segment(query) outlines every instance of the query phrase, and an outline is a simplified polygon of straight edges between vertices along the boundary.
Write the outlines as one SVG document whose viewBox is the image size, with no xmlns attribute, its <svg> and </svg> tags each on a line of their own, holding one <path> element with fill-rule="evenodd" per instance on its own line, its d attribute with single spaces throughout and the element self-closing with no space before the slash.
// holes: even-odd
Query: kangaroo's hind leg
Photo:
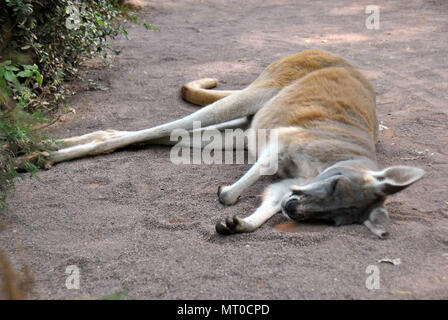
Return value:
<svg viewBox="0 0 448 320">
<path fill-rule="evenodd" d="M 218 83 L 218 79 L 208 78 L 201 78 L 203 79 L 195 80 L 183 85 L 181 89 L 182 96 L 186 101 L 203 106 L 207 105 L 232 94 L 239 92 L 239 90 L 230 91 L 216 90 L 207 90 L 216 87 Z M 126 134 L 128 132 L 109 129 L 105 130 L 101 130 L 79 136 L 56 140 L 57 142 L 54 147 L 57 149 L 61 149 L 78 145 L 85 144 L 96 141 L 106 140 Z"/>
<path fill-rule="evenodd" d="M 278 89 L 270 87 L 256 88 L 249 88 L 239 91 L 215 102 L 181 119 L 177 120 L 151 128 L 137 131 L 126 131 L 116 132 L 112 135 L 104 135 L 97 139 L 84 144 L 76 145 L 53 152 L 47 158 L 47 164 L 51 165 L 58 162 L 65 161 L 85 156 L 107 153 L 134 143 L 141 143 L 169 136 L 172 131 L 176 129 L 182 129 L 189 130 L 193 129 L 193 122 L 200 121 L 202 127 L 208 126 L 255 114 L 268 100 L 278 92 Z"/>
<path fill-rule="evenodd" d="M 177 138 L 179 136 L 174 134 L 174 137 L 168 136 L 157 139 L 151 140 L 147 143 L 153 144 L 166 145 L 170 146 L 174 145 L 178 145 L 183 147 L 204 148 L 211 142 L 206 139 L 200 139 L 200 144 L 198 145 L 192 144 L 194 134 L 198 132 L 202 137 L 219 136 L 222 140 L 219 146 L 221 147 L 214 150 L 219 151 L 226 151 L 225 136 L 226 135 L 222 132 L 227 129 L 240 129 L 244 130 L 248 128 L 251 121 L 250 117 L 243 117 L 203 128 L 194 129 L 189 131 L 188 130 L 189 138 L 186 145 L 183 140 L 179 142 Z M 245 139 L 243 147 L 241 149 L 243 150 L 247 148 L 247 139 Z M 239 146 L 235 145 L 232 145 L 232 150 L 237 150 Z M 174 130 L 173 133 L 177 133 Z"/>
</svg>

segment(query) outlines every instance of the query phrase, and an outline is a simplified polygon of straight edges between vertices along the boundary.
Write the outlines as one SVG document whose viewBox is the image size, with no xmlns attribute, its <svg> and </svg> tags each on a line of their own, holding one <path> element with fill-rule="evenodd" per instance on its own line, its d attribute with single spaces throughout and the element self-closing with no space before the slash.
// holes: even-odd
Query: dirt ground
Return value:
<svg viewBox="0 0 448 320">
<path fill-rule="evenodd" d="M 0 218 L 6 228 L 0 235 L 0 243 L 17 265 L 16 245 L 20 243 L 36 278 L 35 298 L 54 299 L 103 296 L 125 288 L 131 298 L 143 299 L 448 299 L 448 160 L 447 156 L 448 130 L 448 2 L 442 0 L 376 1 L 252 1 L 152 1 L 141 19 L 161 28 L 157 33 L 136 25 L 129 25 L 130 40 L 118 39 L 112 43 L 124 52 L 114 60 L 112 67 L 93 69 L 88 76 L 104 90 L 83 91 L 72 98 L 70 105 L 77 112 L 69 120 L 50 129 L 49 135 L 67 137 L 102 129 L 135 130 L 157 125 L 189 114 L 198 108 L 180 99 L 180 87 L 184 82 L 206 76 L 221 79 L 219 88 L 232 89 L 245 87 L 274 59 L 309 48 L 321 48 L 345 57 L 369 77 L 377 93 L 378 116 L 383 125 L 378 150 L 381 165 L 404 164 L 426 169 L 425 178 L 405 191 L 389 198 L 387 205 L 391 217 L 388 240 L 378 240 L 362 225 L 335 226 L 303 224 L 288 232 L 272 228 L 287 221 L 280 215 L 275 216 L 256 232 L 223 237 L 215 233 L 215 222 L 233 214 L 248 215 L 259 203 L 259 194 L 271 178 L 264 178 L 243 195 L 235 206 L 225 207 L 219 204 L 216 194 L 218 185 L 232 183 L 248 169 L 249 165 L 173 165 L 170 160 L 170 148 L 161 146 L 131 147 L 115 153 L 58 164 L 50 170 L 39 172 L 40 179 L 18 180 L 16 193 L 9 199 L 10 207 Z M 367 30 L 365 7 L 371 4 L 380 5 L 380 30 Z M 366 289 L 366 269 L 370 264 L 379 267 L 380 289 Z M 65 284 L 69 264 L 80 268 L 80 289 L 67 289 Z M 401 258 L 401 265 L 378 262 L 384 258 Z"/>
</svg>

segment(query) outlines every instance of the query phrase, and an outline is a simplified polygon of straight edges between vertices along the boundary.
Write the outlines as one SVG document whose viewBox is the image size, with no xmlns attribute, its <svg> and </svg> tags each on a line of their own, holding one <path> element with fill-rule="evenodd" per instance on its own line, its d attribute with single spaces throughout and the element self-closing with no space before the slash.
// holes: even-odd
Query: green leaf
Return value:
<svg viewBox="0 0 448 320">
<path fill-rule="evenodd" d="M 4 78 L 8 81 L 13 82 L 17 80 L 15 74 L 12 72 L 8 70 L 7 69 L 4 73 Z"/>
<path fill-rule="evenodd" d="M 0 67 L 2 67 L 7 66 L 11 64 L 11 60 L 7 60 L 5 61 L 1 63 L 0 62 Z"/>
<path fill-rule="evenodd" d="M 41 84 L 42 86 L 43 81 L 43 78 L 41 74 L 39 73 L 37 74 L 36 75 L 36 80 L 40 86 Z"/>
<path fill-rule="evenodd" d="M 22 87 L 20 83 L 15 75 L 12 71 L 7 71 L 9 70 L 5 71 L 4 78 L 8 81 L 12 82 L 17 90 L 21 91 L 22 89 Z"/>
<path fill-rule="evenodd" d="M 27 78 L 33 76 L 34 72 L 31 70 L 23 70 L 25 71 L 21 71 L 18 73 L 17 74 L 18 77 L 25 77 Z"/>
<path fill-rule="evenodd" d="M 2 73 L 2 69 L 0 69 L 0 89 L 3 89 L 7 94 L 7 95 L 11 97 L 13 95 L 13 91 L 12 90 L 8 85 L 5 80 Z"/>
<path fill-rule="evenodd" d="M 7 65 L 6 70 L 15 71 L 20 71 L 20 69 L 12 65 L 9 66 L 8 67 Z"/>
</svg>

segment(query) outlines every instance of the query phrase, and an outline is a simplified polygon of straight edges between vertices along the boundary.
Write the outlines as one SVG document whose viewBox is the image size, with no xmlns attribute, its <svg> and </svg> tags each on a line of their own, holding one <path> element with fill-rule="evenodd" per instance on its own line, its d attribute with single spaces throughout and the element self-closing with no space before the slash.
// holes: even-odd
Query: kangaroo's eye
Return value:
<svg viewBox="0 0 448 320">
<path fill-rule="evenodd" d="M 334 179 L 331 183 L 331 184 L 329 188 L 329 194 L 332 195 L 335 191 L 339 181 L 339 179 Z"/>
<path fill-rule="evenodd" d="M 306 194 L 301 190 L 299 189 L 294 189 L 296 190 L 292 190 L 292 194 L 295 195 L 299 196 L 304 195 Z"/>
</svg>

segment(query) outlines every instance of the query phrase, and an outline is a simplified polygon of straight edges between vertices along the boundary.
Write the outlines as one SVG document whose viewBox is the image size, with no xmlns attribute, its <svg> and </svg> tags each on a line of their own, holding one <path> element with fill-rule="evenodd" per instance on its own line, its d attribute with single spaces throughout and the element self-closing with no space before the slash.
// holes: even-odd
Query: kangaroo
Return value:
<svg viewBox="0 0 448 320">
<path fill-rule="evenodd" d="M 181 91 L 184 99 L 204 107 L 181 119 L 147 129 L 136 131 L 119 131 L 113 130 L 99 131 L 77 137 L 60 140 L 65 147 L 46 155 L 47 166 L 63 161 L 85 156 L 105 153 L 135 143 L 175 144 L 169 138 L 171 132 L 176 129 L 193 130 L 193 121 L 201 121 L 202 131 L 231 128 L 249 128 L 255 131 L 263 129 L 276 133 L 277 148 L 273 152 L 269 145 L 274 142 L 270 139 L 251 168 L 238 180 L 232 184 L 218 187 L 219 201 L 226 206 L 235 204 L 243 191 L 257 181 L 261 176 L 263 167 L 273 159 L 278 159 L 277 174 L 281 180 L 268 186 L 263 193 L 261 205 L 249 216 L 242 218 L 237 215 L 216 223 L 216 232 L 225 235 L 254 231 L 275 214 L 280 212 L 290 219 L 298 221 L 321 221 L 338 225 L 362 223 L 379 238 L 384 238 L 387 234 L 384 224 L 388 221 L 388 214 L 384 205 L 386 197 L 404 189 L 423 177 L 424 170 L 408 166 L 394 166 L 379 170 L 375 147 L 377 141 L 378 125 L 376 114 L 375 92 L 366 78 L 345 59 L 321 50 L 311 49 L 287 56 L 271 64 L 245 89 L 233 91 L 207 90 L 217 85 L 217 79 L 201 79 L 183 85 Z"/>
</svg>

